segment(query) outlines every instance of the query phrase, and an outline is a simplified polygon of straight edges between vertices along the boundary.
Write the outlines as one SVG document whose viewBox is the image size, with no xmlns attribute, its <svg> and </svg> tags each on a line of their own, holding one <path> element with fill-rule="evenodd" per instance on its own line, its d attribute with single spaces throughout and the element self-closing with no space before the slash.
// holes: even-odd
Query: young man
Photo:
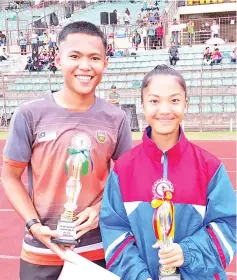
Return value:
<svg viewBox="0 0 237 280">
<path fill-rule="evenodd" d="M 94 169 L 86 176 L 81 177 L 82 188 L 77 203 L 78 220 L 74 223 L 77 234 L 76 238 L 81 240 L 78 246 L 74 251 L 91 260 L 103 265 L 104 254 L 98 223 L 98 219 L 104 186 L 109 171 L 110 159 L 116 160 L 123 153 L 129 150 L 132 146 L 130 129 L 124 112 L 103 100 L 95 96 L 95 90 L 102 78 L 102 74 L 108 63 L 106 56 L 107 44 L 102 32 L 93 24 L 86 22 L 75 22 L 66 26 L 59 35 L 59 51 L 55 60 L 58 68 L 63 72 L 64 80 L 64 86 L 61 91 L 53 93 L 49 92 L 35 100 L 21 104 L 16 110 L 12 121 L 8 140 L 4 150 L 4 160 L 2 172 L 2 182 L 5 192 L 13 207 L 24 220 L 28 228 L 25 234 L 21 255 L 20 272 L 20 280 L 49 279 L 56 280 L 61 272 L 65 252 L 63 247 L 51 242 L 51 237 L 57 237 L 56 227 L 60 216 L 64 211 L 64 205 L 66 201 L 66 183 L 68 179 L 65 173 L 65 164 L 69 156 L 67 150 L 73 143 L 84 142 L 85 146 L 90 146 L 90 154 Z M 27 191 L 22 182 L 21 177 L 26 167 L 28 167 L 29 190 Z"/>
</svg>

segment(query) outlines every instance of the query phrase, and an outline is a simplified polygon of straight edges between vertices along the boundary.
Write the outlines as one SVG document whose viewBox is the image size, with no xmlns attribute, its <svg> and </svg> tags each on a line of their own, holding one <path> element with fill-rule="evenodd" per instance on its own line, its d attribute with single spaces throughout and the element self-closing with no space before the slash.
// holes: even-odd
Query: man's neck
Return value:
<svg viewBox="0 0 237 280">
<path fill-rule="evenodd" d="M 57 104 L 60 106 L 73 111 L 85 112 L 89 110 L 95 102 L 95 95 L 94 93 L 86 94 L 85 95 L 76 93 L 71 91 L 68 89 L 64 88 L 63 90 L 58 92 L 54 93 L 54 98 Z"/>
<path fill-rule="evenodd" d="M 160 150 L 164 152 L 167 151 L 177 144 L 177 143 L 179 139 L 179 129 L 177 130 L 171 134 L 167 135 L 157 134 L 152 132 L 151 136 L 151 140 L 158 146 Z"/>
</svg>

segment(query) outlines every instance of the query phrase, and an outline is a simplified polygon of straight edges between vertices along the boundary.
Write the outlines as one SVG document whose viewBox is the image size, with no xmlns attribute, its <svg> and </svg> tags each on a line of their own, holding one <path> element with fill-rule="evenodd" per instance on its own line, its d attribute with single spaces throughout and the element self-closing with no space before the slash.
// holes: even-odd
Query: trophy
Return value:
<svg viewBox="0 0 237 280">
<path fill-rule="evenodd" d="M 70 154 L 67 160 L 66 165 L 66 172 L 69 178 L 66 184 L 66 202 L 64 205 L 64 211 L 59 220 L 57 226 L 58 238 L 51 238 L 52 243 L 68 245 L 77 245 L 79 241 L 75 239 L 76 232 L 74 226 L 74 222 L 77 218 L 75 211 L 77 208 L 77 201 L 82 187 L 81 180 L 81 176 L 87 175 L 89 167 L 89 163 L 91 160 L 91 168 L 92 166 L 92 162 L 90 156 L 90 149 L 91 143 L 89 137 L 85 135 L 76 135 L 72 140 L 72 145 L 67 150 Z"/>
<path fill-rule="evenodd" d="M 153 193 L 154 197 L 151 203 L 152 207 L 155 208 L 153 219 L 153 226 L 156 237 L 160 248 L 165 250 L 169 250 L 173 243 L 175 229 L 174 212 L 174 206 L 171 200 L 173 196 L 174 189 L 171 182 L 163 179 L 156 182 L 153 187 Z M 159 280 L 181 280 L 181 277 L 176 268 L 177 267 L 165 268 L 161 265 L 159 269 Z"/>
</svg>

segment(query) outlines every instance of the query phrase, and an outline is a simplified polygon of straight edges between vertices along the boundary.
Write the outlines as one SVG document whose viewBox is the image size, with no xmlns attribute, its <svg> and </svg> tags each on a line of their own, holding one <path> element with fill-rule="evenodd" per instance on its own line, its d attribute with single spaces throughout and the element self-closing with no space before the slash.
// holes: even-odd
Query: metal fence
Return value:
<svg viewBox="0 0 237 280">
<path fill-rule="evenodd" d="M 188 86 L 188 95 L 189 101 L 184 124 L 186 131 L 211 131 L 236 130 L 236 86 L 234 86 L 236 79 L 236 72 L 231 68 L 221 72 L 221 68 L 214 69 L 203 66 L 201 70 L 185 71 L 181 73 L 186 77 L 186 81 Z M 40 96 L 47 90 L 56 90 L 63 87 L 63 79 L 61 74 L 24 74 L 15 75 L 7 74 L 1 76 L 2 94 L 0 98 L 0 106 L 1 110 L 0 119 L 0 124 L 2 129 L 8 129 L 9 123 L 16 106 L 20 103 Z M 121 83 L 118 79 L 116 83 L 117 89 L 120 94 L 120 100 L 121 108 L 128 112 L 132 129 L 135 130 L 143 130 L 146 125 L 142 110 L 140 94 L 140 87 L 142 78 L 146 73 L 137 73 L 122 73 L 105 74 L 103 82 L 97 88 L 96 94 L 102 98 L 107 99 L 110 92 L 109 87 L 106 87 L 106 81 L 113 81 L 115 76 L 124 76 Z M 191 86 L 193 79 L 196 81 L 196 86 Z M 136 77 L 131 82 L 131 76 Z M 20 81 L 18 85 L 16 81 Z M 31 79 L 31 84 L 28 80 Z"/>
</svg>

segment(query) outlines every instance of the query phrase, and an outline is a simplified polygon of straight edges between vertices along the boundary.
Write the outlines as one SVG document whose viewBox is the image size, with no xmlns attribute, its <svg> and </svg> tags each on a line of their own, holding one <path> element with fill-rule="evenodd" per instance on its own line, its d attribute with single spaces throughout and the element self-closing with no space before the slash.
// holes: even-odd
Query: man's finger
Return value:
<svg viewBox="0 0 237 280">
<path fill-rule="evenodd" d="M 47 247 L 51 250 L 62 259 L 64 259 L 65 256 L 63 255 L 65 254 L 63 250 L 62 249 L 61 250 L 59 246 L 53 243 L 49 242 L 48 246 Z"/>
<path fill-rule="evenodd" d="M 75 239 L 78 239 L 86 233 L 92 229 L 89 228 L 87 228 L 83 230 L 78 232 L 75 236 Z"/>
<path fill-rule="evenodd" d="M 46 236 L 48 235 L 49 236 L 57 238 L 58 237 L 58 233 L 57 230 L 52 230 L 48 227 L 46 226 L 42 226 L 40 229 L 41 233 Z"/>
<path fill-rule="evenodd" d="M 96 226 L 99 220 L 99 218 L 95 216 L 91 216 L 87 221 L 80 225 L 75 228 L 76 232 L 81 231 L 87 228 L 91 228 L 90 229 Z"/>
<path fill-rule="evenodd" d="M 76 217 L 78 217 L 76 221 L 74 223 L 75 226 L 77 226 L 86 221 L 87 221 L 89 217 L 88 213 L 81 213 Z"/>
</svg>

